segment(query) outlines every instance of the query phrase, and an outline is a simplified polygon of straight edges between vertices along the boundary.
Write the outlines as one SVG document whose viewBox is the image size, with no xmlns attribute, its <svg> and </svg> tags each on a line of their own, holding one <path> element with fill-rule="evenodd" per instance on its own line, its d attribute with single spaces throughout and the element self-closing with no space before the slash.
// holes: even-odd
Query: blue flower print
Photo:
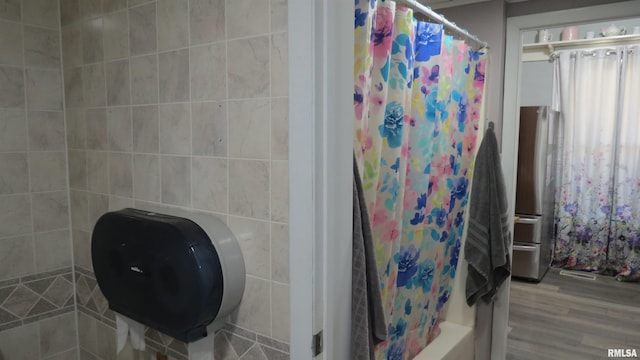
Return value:
<svg viewBox="0 0 640 360">
<path fill-rule="evenodd" d="M 435 224 L 439 227 L 443 227 L 446 223 L 447 217 L 447 213 L 444 209 L 440 208 L 434 208 L 431 213 L 430 216 L 429 222 L 431 223 L 435 222 Z"/>
<path fill-rule="evenodd" d="M 415 212 L 417 213 L 414 213 L 414 217 L 410 220 L 410 224 L 415 226 L 416 225 L 420 224 L 424 221 L 425 217 L 425 215 L 419 212 Z"/>
<path fill-rule="evenodd" d="M 405 303 L 405 315 L 410 315 L 412 311 L 412 308 L 411 299 L 407 299 Z"/>
<path fill-rule="evenodd" d="M 417 210 L 423 209 L 426 208 L 427 199 L 427 195 L 425 193 L 421 193 L 417 198 L 416 202 L 418 203 L 414 209 Z"/>
<path fill-rule="evenodd" d="M 357 28 L 365 25 L 365 21 L 367 17 L 368 13 L 366 12 L 364 12 L 360 9 L 355 9 L 355 21 L 354 28 Z"/>
<path fill-rule="evenodd" d="M 607 205 L 602 205 L 604 206 L 601 206 L 600 210 L 603 214 L 608 215 L 610 214 L 611 210 L 611 206 Z"/>
<path fill-rule="evenodd" d="M 422 288 L 423 293 L 430 293 L 434 275 L 435 269 L 435 264 L 433 260 L 429 259 L 419 264 L 417 274 L 413 277 L 413 282 L 416 288 Z"/>
<path fill-rule="evenodd" d="M 403 360 L 404 348 L 404 340 L 396 342 L 393 342 L 386 351 L 386 360 Z"/>
<path fill-rule="evenodd" d="M 591 240 L 593 236 L 593 231 L 590 227 L 583 225 L 576 225 L 576 229 L 575 231 L 577 240 L 584 245 L 584 244 L 588 244 Z"/>
<path fill-rule="evenodd" d="M 564 210 L 569 214 L 574 217 L 577 215 L 578 211 L 578 207 L 577 203 L 573 202 L 574 203 L 569 203 L 564 206 Z"/>
<path fill-rule="evenodd" d="M 448 300 L 450 295 L 449 290 L 442 292 L 438 300 L 438 304 L 436 306 L 436 311 L 439 312 L 444 306 Z M 440 290 L 441 292 L 442 290 L 442 286 Z"/>
<path fill-rule="evenodd" d="M 391 341 L 395 341 L 399 340 L 403 338 L 406 332 L 408 324 L 407 323 L 404 319 L 400 318 L 396 324 L 394 327 L 394 325 L 390 325 L 389 338 L 390 336 Z"/>
<path fill-rule="evenodd" d="M 454 272 L 459 260 L 459 258 L 461 244 L 459 240 L 457 240 L 454 247 L 453 248 L 450 261 L 450 264 Z"/>
<path fill-rule="evenodd" d="M 429 60 L 431 56 L 440 54 L 441 50 L 442 30 L 442 25 L 424 22 L 417 22 L 415 45 L 416 49 L 415 60 L 423 62 Z"/>
<path fill-rule="evenodd" d="M 631 220 L 632 214 L 632 210 L 631 206 L 627 205 L 622 205 L 624 206 L 618 206 L 616 210 L 617 217 L 621 220 L 626 221 L 627 221 Z"/>
<path fill-rule="evenodd" d="M 464 211 L 461 211 L 457 213 L 456 218 L 454 221 L 454 223 L 456 227 L 460 227 L 463 224 L 464 220 Z"/>
<path fill-rule="evenodd" d="M 388 140 L 389 147 L 394 148 L 399 148 L 402 144 L 402 130 L 404 118 L 404 110 L 402 106 L 399 102 L 393 101 L 386 106 L 384 124 L 380 125 L 379 128 L 380 135 Z"/>
<path fill-rule="evenodd" d="M 451 193 L 452 199 L 462 200 L 467 194 L 468 187 L 469 181 L 466 177 L 459 177 L 453 184 L 453 185 Z"/>
<path fill-rule="evenodd" d="M 394 261 L 398 264 L 397 287 L 405 287 L 411 278 L 417 271 L 417 261 L 420 255 L 420 251 L 412 245 L 408 247 L 401 246 L 399 252 L 394 255 Z"/>
</svg>

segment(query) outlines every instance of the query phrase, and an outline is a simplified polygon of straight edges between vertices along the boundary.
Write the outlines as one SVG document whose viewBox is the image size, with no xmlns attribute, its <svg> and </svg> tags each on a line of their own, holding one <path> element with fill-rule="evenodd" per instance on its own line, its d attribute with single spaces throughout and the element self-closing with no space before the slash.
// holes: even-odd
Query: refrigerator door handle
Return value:
<svg viewBox="0 0 640 360">
<path fill-rule="evenodd" d="M 534 252 L 537 250 L 537 246 L 525 245 L 514 245 L 513 248 L 514 251 L 530 252 Z"/>
<path fill-rule="evenodd" d="M 526 224 L 530 225 L 534 225 L 538 224 L 541 220 L 541 218 L 528 218 L 520 216 L 520 218 L 515 222 L 518 223 Z"/>
</svg>

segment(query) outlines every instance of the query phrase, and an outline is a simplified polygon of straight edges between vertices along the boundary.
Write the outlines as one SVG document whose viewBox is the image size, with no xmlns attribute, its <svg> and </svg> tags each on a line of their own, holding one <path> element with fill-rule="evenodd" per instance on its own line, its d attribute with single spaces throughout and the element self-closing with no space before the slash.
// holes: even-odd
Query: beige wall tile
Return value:
<svg viewBox="0 0 640 360">
<path fill-rule="evenodd" d="M 86 136 L 87 148 L 95 150 L 105 150 L 108 148 L 106 108 L 97 108 L 95 109 L 89 109 L 85 111 Z"/>
<path fill-rule="evenodd" d="M 67 172 L 66 155 L 64 151 L 58 152 L 32 152 L 29 154 L 31 191 L 66 191 L 67 187 Z"/>
<path fill-rule="evenodd" d="M 129 61 L 128 60 L 120 60 L 106 63 L 107 102 L 108 106 L 122 105 L 126 105 L 130 104 L 129 72 Z"/>
<path fill-rule="evenodd" d="M 101 17 L 83 21 L 82 35 L 83 62 L 86 64 L 98 62 L 104 60 L 103 37 L 104 32 L 103 29 L 103 18 Z"/>
<path fill-rule="evenodd" d="M 224 43 L 217 43 L 203 46 L 192 47 L 190 54 L 191 97 L 193 101 L 202 100 L 217 100 L 226 98 L 227 93 L 226 84 L 226 72 L 223 70 L 226 69 L 226 47 Z"/>
<path fill-rule="evenodd" d="M 5 108 L 10 108 L 23 107 L 25 103 L 24 88 L 24 73 L 22 69 L 11 67 L 0 66 L 0 107 Z"/>
<path fill-rule="evenodd" d="M 60 9 L 61 25 L 64 26 L 69 24 L 78 20 L 80 16 L 79 4 L 79 0 L 60 0 Z"/>
<path fill-rule="evenodd" d="M 127 11 L 120 11 L 118 12 L 109 14 L 104 16 L 104 22 L 105 26 L 104 35 L 104 54 L 105 60 L 111 60 L 120 59 L 129 56 L 129 24 Z M 113 3 L 113 0 L 108 1 Z"/>
<path fill-rule="evenodd" d="M 157 56 L 154 54 L 145 56 L 131 58 L 131 82 L 132 104 L 154 104 L 158 102 L 158 69 Z"/>
<path fill-rule="evenodd" d="M 34 265 L 34 257 L 33 238 L 30 234 L 26 236 L 23 236 L 0 239 L 0 280 L 12 278 L 33 273 L 35 268 Z"/>
<path fill-rule="evenodd" d="M 253 276 L 262 278 L 266 280 L 270 280 L 271 269 L 270 268 L 270 227 L 268 222 L 230 216 L 229 218 L 228 225 L 236 237 L 241 249 L 245 263 L 246 273 Z"/>
<path fill-rule="evenodd" d="M 21 21 L 21 5 L 20 0 L 2 0 L 0 8 L 0 18 L 15 21 Z"/>
<path fill-rule="evenodd" d="M 192 189 L 193 193 L 192 202 L 192 206 L 197 209 L 205 210 L 222 213 L 228 213 L 228 202 L 227 198 L 228 188 L 228 160 L 215 158 L 192 157 Z"/>
<path fill-rule="evenodd" d="M 80 0 L 80 13 L 83 17 L 88 18 L 94 18 L 100 16 L 102 13 L 102 4 L 103 0 Z M 104 1 L 110 1 L 106 0 Z"/>
<path fill-rule="evenodd" d="M 89 222 L 89 229 L 93 230 L 94 227 L 97 221 L 104 213 L 108 212 L 109 206 L 109 199 L 108 195 L 90 193 L 88 194 Z"/>
<path fill-rule="evenodd" d="M 133 145 L 133 150 L 136 152 L 149 153 L 158 153 L 159 145 L 159 130 L 158 107 L 157 105 L 151 105 L 147 106 L 137 106 L 132 108 Z"/>
<path fill-rule="evenodd" d="M 83 76 L 81 67 L 71 68 L 65 69 L 64 74 L 64 82 L 65 104 L 68 108 L 76 108 L 80 107 L 84 105 L 83 85 L 82 76 Z"/>
<path fill-rule="evenodd" d="M 191 133 L 190 110 L 189 104 L 185 103 L 177 104 L 162 104 L 159 106 L 160 142 L 160 153 L 169 154 L 190 155 L 191 151 Z"/>
<path fill-rule="evenodd" d="M 59 30 L 53 30 L 30 26 L 25 25 L 23 29 L 24 33 L 24 49 L 26 66 L 56 69 L 60 69 L 60 53 Z"/>
<path fill-rule="evenodd" d="M 132 197 L 133 190 L 132 167 L 132 155 L 129 154 L 109 152 L 109 174 L 110 194 L 113 195 L 128 197 Z"/>
<path fill-rule="evenodd" d="M 288 222 L 289 216 L 289 174 L 288 161 L 273 161 L 271 164 L 272 177 L 271 188 L 271 219 L 275 221 L 284 222 Z"/>
<path fill-rule="evenodd" d="M 86 107 L 91 107 L 106 106 L 106 94 L 105 75 L 104 62 L 99 62 L 97 63 L 84 66 L 83 71 L 84 99 Z"/>
<path fill-rule="evenodd" d="M 76 150 L 68 150 L 69 172 L 69 180 L 70 188 L 75 189 L 86 190 L 88 182 L 87 167 L 87 158 L 86 151 Z M 72 204 L 72 211 L 74 207 Z"/>
<path fill-rule="evenodd" d="M 269 72 L 264 70 L 269 68 L 269 36 L 261 36 L 253 38 L 236 40 L 228 42 L 228 62 L 229 96 L 231 99 L 244 98 L 265 97 L 269 96 Z"/>
<path fill-rule="evenodd" d="M 92 192 L 96 192 L 106 194 L 109 192 L 109 174 L 108 153 L 105 151 L 86 151 L 87 173 L 87 189 Z"/>
<path fill-rule="evenodd" d="M 271 40 L 271 96 L 288 96 L 288 37 L 286 32 L 272 35 Z"/>
<path fill-rule="evenodd" d="M 103 13 L 110 13 L 114 11 L 125 9 L 127 8 L 127 0 L 103 0 Z"/>
<path fill-rule="evenodd" d="M 230 160 L 229 178 L 234 180 L 229 183 L 229 210 L 230 214 L 244 216 L 259 219 L 269 220 L 269 167 L 268 162 L 264 161 L 250 160 Z"/>
<path fill-rule="evenodd" d="M 76 23 L 62 28 L 62 60 L 64 68 L 76 67 L 83 65 L 82 48 L 82 29 L 80 23 Z"/>
<path fill-rule="evenodd" d="M 157 47 L 156 40 L 156 3 L 153 2 L 145 5 L 129 9 L 130 39 L 130 51 L 131 55 L 137 55 L 148 54 L 156 51 Z"/>
<path fill-rule="evenodd" d="M 134 157 L 134 198 L 136 199 L 155 202 L 160 202 L 161 198 L 160 197 L 160 163 L 159 156 L 157 155 L 136 154 Z"/>
<path fill-rule="evenodd" d="M 27 114 L 28 118 L 29 136 L 29 147 L 31 151 L 38 150 L 61 151 L 65 150 L 64 116 L 62 112 L 29 111 Z"/>
<path fill-rule="evenodd" d="M 59 70 L 26 69 L 26 84 L 27 106 L 29 109 L 62 111 L 62 85 Z"/>
<path fill-rule="evenodd" d="M 35 252 L 35 266 L 36 272 L 43 272 L 67 267 L 71 266 L 71 236 L 69 230 L 59 230 L 61 231 L 44 232 L 35 234 L 34 248 Z"/>
<path fill-rule="evenodd" d="M 68 227 L 68 222 L 69 206 L 66 191 L 61 191 L 59 192 L 37 193 L 32 194 L 32 202 L 34 231 L 42 231 L 62 229 Z"/>
<path fill-rule="evenodd" d="M 234 0 L 227 2 L 227 12 L 228 20 L 227 25 L 228 39 L 233 39 L 241 37 L 245 37 L 265 34 L 269 32 L 269 0 Z"/>
<path fill-rule="evenodd" d="M 232 322 L 239 326 L 251 329 L 265 335 L 270 335 L 271 325 L 271 313 L 270 282 L 266 280 L 250 277 L 246 278 L 245 292 L 238 310 L 231 317 Z"/>
<path fill-rule="evenodd" d="M 288 343 L 290 338 L 290 295 L 289 286 L 284 284 L 272 283 L 271 294 L 272 298 L 271 303 L 272 305 L 271 314 L 277 314 L 272 317 L 271 334 L 274 338 Z"/>
<path fill-rule="evenodd" d="M 3 49 L 0 53 L 0 65 L 7 65 L 22 66 L 23 62 L 23 44 L 22 39 L 23 35 L 22 28 L 14 23 L 0 20 L 0 49 Z"/>
<path fill-rule="evenodd" d="M 88 222 L 88 200 L 86 191 L 70 190 L 70 200 L 72 212 L 71 213 L 72 226 L 74 230 L 82 230 L 89 231 Z"/>
<path fill-rule="evenodd" d="M 199 44 L 209 42 L 220 41 L 225 39 L 225 0 L 189 0 L 190 19 L 190 40 L 191 44 Z"/>
<path fill-rule="evenodd" d="M 287 224 L 271 223 L 271 278 L 272 280 L 284 283 L 289 283 L 289 228 Z"/>
<path fill-rule="evenodd" d="M 79 345 L 81 348 L 95 354 L 97 351 L 97 345 L 96 332 L 97 324 L 95 319 L 81 312 L 78 312 L 78 323 Z"/>
<path fill-rule="evenodd" d="M 20 153 L 0 153 L 0 194 L 4 195 L 9 194 L 24 193 L 29 191 L 29 183 L 28 154 L 24 152 Z"/>
<path fill-rule="evenodd" d="M 206 103 L 192 103 L 191 107 L 192 119 L 192 155 L 218 156 L 227 156 L 227 129 L 226 104 L 221 102 L 208 102 Z"/>
<path fill-rule="evenodd" d="M 288 99 L 286 98 L 271 99 L 271 160 L 288 160 L 289 144 L 289 132 Z"/>
<path fill-rule="evenodd" d="M 113 151 L 118 151 L 131 152 L 133 147 L 131 114 L 130 107 L 111 107 L 107 109 L 107 128 L 109 149 Z"/>
<path fill-rule="evenodd" d="M 21 109 L 0 109 L 0 151 L 23 151 L 28 149 L 27 142 L 27 125 L 25 111 Z"/>
<path fill-rule="evenodd" d="M 184 50 L 172 51 L 159 54 L 159 84 L 160 88 L 159 95 L 160 102 L 175 102 L 184 101 L 189 99 L 189 51 L 185 49 Z"/>
<path fill-rule="evenodd" d="M 229 101 L 228 106 L 229 130 L 229 156 L 237 158 L 269 159 L 269 153 L 270 141 L 269 136 L 265 136 L 269 131 L 269 118 L 270 104 L 268 99 L 253 100 Z"/>
<path fill-rule="evenodd" d="M 288 27 L 288 0 L 271 0 L 271 31 L 274 32 L 286 31 Z"/>
<path fill-rule="evenodd" d="M 59 28 L 59 21 L 58 0 L 22 0 L 23 12 L 23 19 L 24 23 L 52 28 Z"/>
<path fill-rule="evenodd" d="M 171 50 L 188 46 L 189 40 L 188 36 L 189 28 L 188 23 L 189 19 L 188 6 L 188 0 L 158 0 L 157 4 L 158 32 L 158 50 L 161 51 Z"/>
<path fill-rule="evenodd" d="M 25 346 L 24 339 L 33 339 L 37 340 L 39 338 L 38 325 L 37 323 L 33 323 L 0 332 L 0 349 L 2 349 L 2 353 L 7 355 L 9 354 L 17 359 L 32 360 L 39 360 L 39 351 L 38 346 Z"/>
<path fill-rule="evenodd" d="M 161 185 L 162 203 L 183 206 L 191 206 L 191 160 L 189 157 L 175 156 L 161 156 Z"/>
<path fill-rule="evenodd" d="M 74 313 L 69 313 L 43 320 L 38 323 L 40 335 L 40 353 L 43 358 L 67 350 L 77 347 L 77 332 L 75 324 L 75 317 Z"/>
</svg>

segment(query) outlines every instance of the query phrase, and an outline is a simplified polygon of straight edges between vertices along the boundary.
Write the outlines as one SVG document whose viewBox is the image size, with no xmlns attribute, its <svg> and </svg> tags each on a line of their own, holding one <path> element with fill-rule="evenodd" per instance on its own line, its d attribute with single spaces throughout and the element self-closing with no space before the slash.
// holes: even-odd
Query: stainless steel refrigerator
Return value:
<svg viewBox="0 0 640 360">
<path fill-rule="evenodd" d="M 555 178 L 553 169 L 558 151 L 558 125 L 559 117 L 557 112 L 553 111 L 548 106 L 520 107 L 520 123 L 515 211 L 517 219 L 515 223 L 512 268 L 513 276 L 538 281 L 542 280 L 551 263 L 554 239 L 554 200 Z"/>
</svg>

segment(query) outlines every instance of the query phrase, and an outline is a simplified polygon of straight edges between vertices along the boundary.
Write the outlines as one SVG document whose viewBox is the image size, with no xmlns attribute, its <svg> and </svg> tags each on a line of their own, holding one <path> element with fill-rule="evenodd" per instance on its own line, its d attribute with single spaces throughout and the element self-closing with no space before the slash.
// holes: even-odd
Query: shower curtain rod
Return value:
<svg viewBox="0 0 640 360">
<path fill-rule="evenodd" d="M 431 8 L 420 3 L 416 0 L 400 0 L 409 5 L 422 14 L 443 25 L 445 29 L 446 29 L 458 36 L 465 39 L 470 41 L 478 46 L 478 49 L 485 48 L 490 48 L 486 42 L 481 40 L 474 35 L 470 34 L 466 29 L 462 29 L 454 23 L 446 19 L 443 15 L 439 14 L 433 10 Z"/>
</svg>

